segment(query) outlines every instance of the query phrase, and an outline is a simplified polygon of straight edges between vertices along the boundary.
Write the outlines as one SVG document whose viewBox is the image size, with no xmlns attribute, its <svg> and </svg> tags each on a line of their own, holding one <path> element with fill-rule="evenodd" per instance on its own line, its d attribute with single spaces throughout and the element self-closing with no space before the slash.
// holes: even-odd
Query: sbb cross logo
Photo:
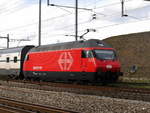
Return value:
<svg viewBox="0 0 150 113">
<path fill-rule="evenodd" d="M 58 61 L 59 65 L 62 71 L 63 70 L 70 70 L 71 67 L 73 63 L 73 57 L 72 57 L 70 52 L 65 52 L 61 53 L 61 54 Z"/>
</svg>

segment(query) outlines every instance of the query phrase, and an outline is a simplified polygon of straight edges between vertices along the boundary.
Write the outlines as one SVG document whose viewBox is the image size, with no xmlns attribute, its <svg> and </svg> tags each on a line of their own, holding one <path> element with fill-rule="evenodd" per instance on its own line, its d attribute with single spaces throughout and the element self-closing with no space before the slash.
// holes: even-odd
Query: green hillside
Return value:
<svg viewBox="0 0 150 113">
<path fill-rule="evenodd" d="M 137 78 L 146 78 L 150 79 L 150 32 L 146 32 L 142 33 L 139 33 L 124 35 L 112 37 L 105 39 L 104 41 L 110 44 L 111 46 L 117 50 L 117 52 L 119 59 L 121 62 L 122 66 L 122 70 L 124 73 L 124 77 Z M 131 68 L 134 64 L 137 68 L 137 71 L 134 73 L 131 72 Z"/>
</svg>

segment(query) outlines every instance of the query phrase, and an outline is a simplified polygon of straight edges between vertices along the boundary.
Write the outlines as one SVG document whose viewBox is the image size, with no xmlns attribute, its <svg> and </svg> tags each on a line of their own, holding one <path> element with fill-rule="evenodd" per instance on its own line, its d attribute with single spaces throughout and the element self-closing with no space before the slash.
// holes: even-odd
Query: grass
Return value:
<svg viewBox="0 0 150 113">
<path fill-rule="evenodd" d="M 121 77 L 117 83 L 108 84 L 108 86 L 115 87 L 124 87 L 135 88 L 139 88 L 150 89 L 150 79 L 142 78 L 135 78 L 125 77 Z"/>
<path fill-rule="evenodd" d="M 121 83 L 109 84 L 109 86 L 114 87 L 124 87 L 133 88 L 137 88 L 150 89 L 150 84 L 140 83 L 131 83 L 123 82 Z"/>
<path fill-rule="evenodd" d="M 123 76 L 125 77 L 120 77 L 119 81 L 123 82 L 136 83 L 150 83 L 150 79 L 149 78 L 139 77 L 140 78 L 134 77 L 136 78 L 131 77 L 127 77 Z"/>
</svg>

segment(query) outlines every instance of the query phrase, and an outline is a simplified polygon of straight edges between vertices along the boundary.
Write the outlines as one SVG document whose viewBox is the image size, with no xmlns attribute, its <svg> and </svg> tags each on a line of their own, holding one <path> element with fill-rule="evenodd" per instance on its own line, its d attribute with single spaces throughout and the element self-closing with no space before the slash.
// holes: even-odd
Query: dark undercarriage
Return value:
<svg viewBox="0 0 150 113">
<path fill-rule="evenodd" d="M 68 82 L 72 81 L 76 82 L 77 80 L 77 82 L 81 81 L 93 83 L 98 82 L 107 83 L 111 82 L 115 82 L 119 79 L 117 78 L 122 74 L 119 72 L 96 72 L 98 73 L 92 72 L 57 72 L 37 71 L 36 72 L 30 71 L 26 71 L 24 72 L 25 78 L 25 79 L 30 80 L 35 80 L 39 81 L 39 80 L 48 82 L 49 81 L 63 81 Z"/>
</svg>

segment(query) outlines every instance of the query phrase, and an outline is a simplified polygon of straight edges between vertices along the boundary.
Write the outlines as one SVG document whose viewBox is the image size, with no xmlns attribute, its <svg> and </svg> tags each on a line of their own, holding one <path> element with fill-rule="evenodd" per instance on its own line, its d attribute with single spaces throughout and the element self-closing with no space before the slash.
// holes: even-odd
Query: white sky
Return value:
<svg viewBox="0 0 150 113">
<path fill-rule="evenodd" d="M 150 31 L 150 2 L 142 0 L 125 0 L 125 12 L 129 17 L 121 17 L 121 5 L 120 0 L 95 0 L 91 3 L 86 0 L 84 4 L 79 4 L 80 7 L 90 8 L 94 11 L 79 10 L 79 36 L 85 33 L 88 28 L 96 29 L 96 32 L 91 32 L 84 36 L 87 39 L 91 38 L 102 39 L 112 36 L 131 33 L 147 31 Z M 38 45 L 38 0 L 33 2 L 26 0 L 11 0 L 8 4 L 6 0 L 0 0 L 0 36 L 6 36 L 9 32 L 10 36 L 10 39 L 29 39 L 32 41 L 20 42 L 10 42 L 10 46 L 12 47 L 16 46 L 20 46 L 28 44 Z M 67 35 L 74 35 L 74 28 L 75 28 L 74 24 L 75 20 L 74 9 L 68 9 L 64 8 L 54 7 L 47 6 L 45 1 L 43 1 L 42 8 L 42 45 L 59 42 L 70 41 L 74 40 L 75 38 L 71 36 L 64 36 Z M 6 47 L 6 39 L 1 39 L 0 43 L 0 47 Z M 92 20 L 92 16 L 95 12 L 96 16 L 96 20 Z M 53 2 L 58 5 L 59 5 L 59 2 Z M 63 5 L 68 5 L 61 3 Z M 57 1 L 59 0 L 52 0 Z"/>
</svg>

